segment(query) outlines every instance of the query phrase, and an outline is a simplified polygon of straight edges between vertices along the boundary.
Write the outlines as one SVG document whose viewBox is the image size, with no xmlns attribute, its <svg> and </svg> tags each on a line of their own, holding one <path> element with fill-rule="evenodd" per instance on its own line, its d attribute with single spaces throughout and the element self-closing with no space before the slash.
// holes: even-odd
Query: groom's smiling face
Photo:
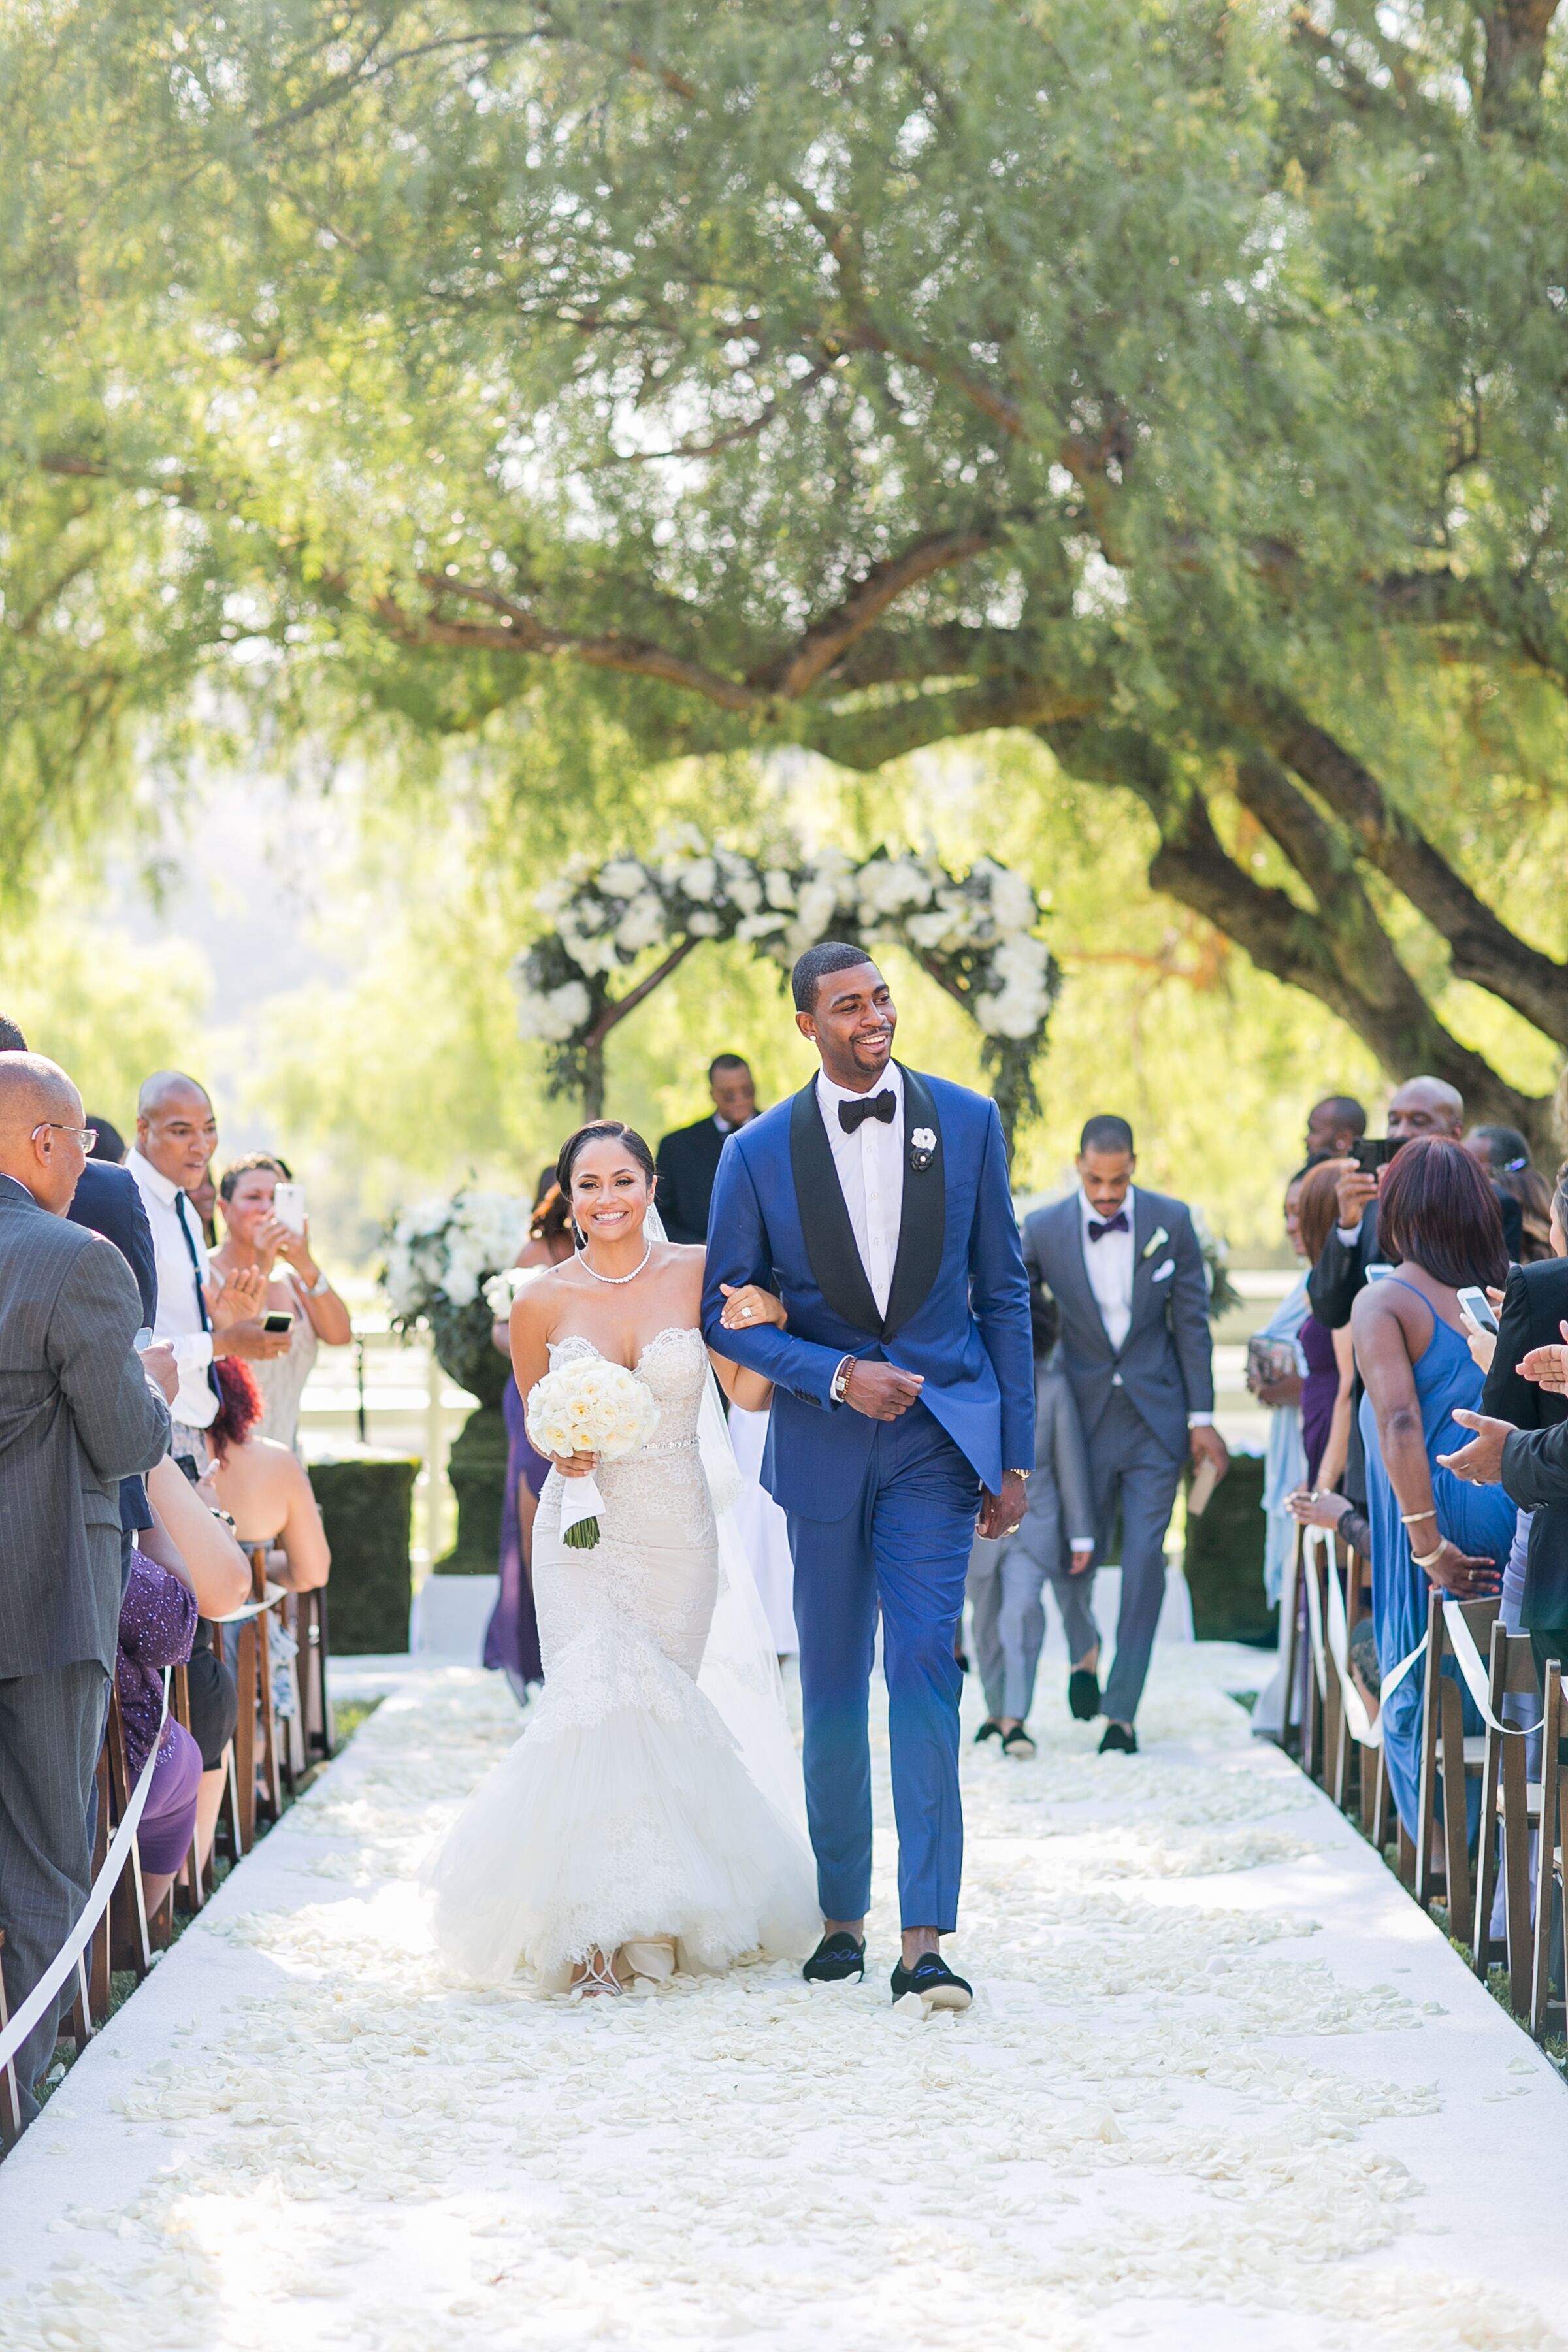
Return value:
<svg viewBox="0 0 1568 2352">
<path fill-rule="evenodd" d="M 834 1082 L 850 1091 L 866 1092 L 879 1082 L 891 1055 L 898 1017 L 888 985 L 874 964 L 868 961 L 824 975 L 818 982 L 814 1010 L 796 1013 L 798 1028 L 817 1046 L 826 1076 Z"/>
</svg>

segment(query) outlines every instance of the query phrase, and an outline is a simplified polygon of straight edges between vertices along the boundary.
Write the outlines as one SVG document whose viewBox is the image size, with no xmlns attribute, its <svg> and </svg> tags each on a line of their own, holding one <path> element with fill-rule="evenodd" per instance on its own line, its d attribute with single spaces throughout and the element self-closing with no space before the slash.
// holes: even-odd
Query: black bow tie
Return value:
<svg viewBox="0 0 1568 2352">
<path fill-rule="evenodd" d="M 847 1134 L 854 1134 L 870 1118 L 890 1125 L 895 1118 L 897 1100 L 894 1090 L 885 1089 L 874 1096 L 855 1101 L 841 1101 L 838 1107 L 838 1118 L 842 1128 Z"/>
<path fill-rule="evenodd" d="M 1124 1210 L 1116 1213 L 1113 1216 L 1102 1223 L 1098 1223 L 1091 1218 L 1088 1224 L 1089 1237 L 1091 1243 L 1096 1243 L 1108 1234 L 1118 1232 L 1128 1233 L 1130 1229 L 1128 1217 Z"/>
</svg>

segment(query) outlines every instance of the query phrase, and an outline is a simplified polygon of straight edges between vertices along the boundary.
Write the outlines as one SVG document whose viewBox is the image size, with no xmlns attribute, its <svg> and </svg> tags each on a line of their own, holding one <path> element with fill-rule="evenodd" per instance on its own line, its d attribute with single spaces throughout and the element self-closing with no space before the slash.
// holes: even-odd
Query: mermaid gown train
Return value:
<svg viewBox="0 0 1568 2352">
<path fill-rule="evenodd" d="M 707 1374 L 706 1350 L 698 1330 L 672 1328 L 647 1342 L 637 1368 L 662 1409 L 652 1443 L 596 1472 L 605 1506 L 597 1547 L 573 1550 L 560 1541 L 562 1479 L 552 1471 L 542 1495 L 533 1537 L 533 1582 L 545 1682 L 521 1738 L 472 1796 L 425 1873 L 438 1948 L 454 1969 L 478 1982 L 503 1982 L 521 1961 L 557 1989 L 595 1947 L 607 1954 L 631 1940 L 673 1937 L 681 1967 L 718 1971 L 753 1948 L 793 1955 L 810 1949 L 821 1929 L 813 1864 L 805 1839 L 753 1780 L 726 1725 L 698 1683 L 721 1575 L 712 1507 L 697 1446 L 698 1414 Z M 552 1365 L 600 1352 L 575 1336 L 552 1345 Z"/>
</svg>

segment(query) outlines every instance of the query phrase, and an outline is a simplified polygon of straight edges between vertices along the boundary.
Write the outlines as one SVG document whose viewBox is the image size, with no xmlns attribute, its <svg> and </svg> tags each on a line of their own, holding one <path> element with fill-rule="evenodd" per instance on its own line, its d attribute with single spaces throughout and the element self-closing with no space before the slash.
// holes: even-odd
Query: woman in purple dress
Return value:
<svg viewBox="0 0 1568 2352">
<path fill-rule="evenodd" d="M 1308 1365 L 1300 1393 L 1301 1433 L 1309 1489 L 1334 1488 L 1344 1471 L 1350 1431 L 1353 1360 L 1349 1328 L 1331 1332 L 1310 1312 L 1297 1337 Z M 1310 1265 L 1316 1265 L 1337 1219 L 1336 1189 L 1339 1178 L 1352 1163 L 1340 1160 L 1320 1162 L 1306 1171 L 1296 1208 L 1300 1247 Z"/>
<path fill-rule="evenodd" d="M 502 1670 L 520 1703 L 527 1703 L 528 1686 L 543 1681 L 531 1576 L 531 1531 L 540 1494 L 552 1465 L 531 1444 L 524 1424 L 524 1406 L 514 1378 L 509 1379 L 501 1400 L 509 1443 L 500 1551 L 499 1597 L 486 1633 L 483 1659 L 486 1668 Z M 520 1268 L 541 1268 L 562 1262 L 574 1255 L 569 1210 L 550 1170 L 540 1187 L 527 1240 L 515 1263 Z M 492 1329 L 493 1343 L 510 1360 L 509 1324 L 498 1319 Z"/>
<path fill-rule="evenodd" d="M 187 1581 L 134 1549 L 119 1620 L 116 1682 L 131 1781 L 133 1788 L 155 1747 L 157 1759 L 137 1836 L 146 1904 L 151 1911 L 163 1899 L 193 1843 L 203 1766 L 201 1752 L 191 1734 L 171 1716 L 160 1730 L 163 1699 L 163 1669 L 189 1660 L 197 1622 L 197 1601 Z"/>
</svg>

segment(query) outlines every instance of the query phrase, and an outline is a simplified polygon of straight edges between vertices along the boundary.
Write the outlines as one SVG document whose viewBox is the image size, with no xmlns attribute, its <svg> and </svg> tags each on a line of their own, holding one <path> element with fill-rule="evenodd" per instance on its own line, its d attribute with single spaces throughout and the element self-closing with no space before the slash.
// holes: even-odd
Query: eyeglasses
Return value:
<svg viewBox="0 0 1568 2352">
<path fill-rule="evenodd" d="M 37 1124 L 32 1131 L 31 1139 L 35 1141 L 39 1134 L 47 1130 L 57 1131 L 74 1139 L 86 1155 L 89 1156 L 98 1139 L 98 1130 L 94 1128 L 77 1128 L 61 1122 L 45 1121 Z"/>
</svg>

